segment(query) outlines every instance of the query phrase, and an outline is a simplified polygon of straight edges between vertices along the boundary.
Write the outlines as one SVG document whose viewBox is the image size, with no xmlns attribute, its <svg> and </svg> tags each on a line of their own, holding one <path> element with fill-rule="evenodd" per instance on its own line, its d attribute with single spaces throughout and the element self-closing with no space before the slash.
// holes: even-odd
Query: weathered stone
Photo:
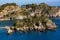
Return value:
<svg viewBox="0 0 60 40">
<path fill-rule="evenodd" d="M 48 22 L 47 24 L 46 22 L 47 29 L 50 30 L 55 30 L 56 29 L 56 25 L 54 23 Z"/>
<path fill-rule="evenodd" d="M 10 34 L 14 32 L 13 30 L 9 29 L 7 30 L 7 34 Z"/>
</svg>

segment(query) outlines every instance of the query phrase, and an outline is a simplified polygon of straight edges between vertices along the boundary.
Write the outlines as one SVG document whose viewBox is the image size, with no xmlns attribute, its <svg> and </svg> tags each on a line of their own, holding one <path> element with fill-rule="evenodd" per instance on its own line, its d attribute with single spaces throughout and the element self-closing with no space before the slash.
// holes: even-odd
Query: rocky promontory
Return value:
<svg viewBox="0 0 60 40">
<path fill-rule="evenodd" d="M 52 22 L 49 18 L 46 18 L 43 13 L 41 16 L 38 16 L 39 14 L 35 14 L 34 16 L 30 16 L 30 17 L 28 17 L 21 20 L 17 20 L 13 23 L 13 27 L 10 27 L 10 30 L 12 30 L 12 33 L 13 31 L 18 31 L 18 32 L 28 32 L 28 31 L 40 31 L 40 32 L 45 32 L 46 30 L 56 30 L 56 26 L 55 23 Z M 10 32 L 8 32 L 8 35 Z M 8 31 L 9 31 L 9 30 Z"/>
<path fill-rule="evenodd" d="M 14 3 L 8 4 L 10 3 L 6 4 L 5 4 L 0 7 L 0 20 L 17 20 L 15 21 L 14 21 L 13 26 L 8 29 L 7 28 L 6 26 L 7 32 L 7 33 L 11 33 L 15 31 L 21 31 L 25 32 L 32 31 L 42 31 L 43 32 L 47 30 L 55 30 L 56 28 L 56 27 L 55 23 L 51 22 L 53 21 L 48 18 L 59 17 L 60 17 L 60 10 L 59 12 L 60 9 L 60 8 L 59 8 L 55 6 L 51 6 L 47 5 L 44 3 L 38 4 L 40 5 L 35 4 L 31 4 L 23 5 L 20 7 Z"/>
</svg>

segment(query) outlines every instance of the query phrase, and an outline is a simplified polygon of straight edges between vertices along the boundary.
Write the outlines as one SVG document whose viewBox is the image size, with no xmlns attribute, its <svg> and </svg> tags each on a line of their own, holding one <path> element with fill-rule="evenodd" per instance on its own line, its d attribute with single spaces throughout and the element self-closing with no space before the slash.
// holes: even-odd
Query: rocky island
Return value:
<svg viewBox="0 0 60 40">
<path fill-rule="evenodd" d="M 13 22 L 13 26 L 12 27 L 4 27 L 5 29 L 7 29 L 7 32 L 9 34 L 15 31 L 19 31 L 19 32 L 22 31 L 22 32 L 28 32 L 28 31 L 41 31 L 42 32 L 46 31 L 46 30 L 55 30 L 56 29 L 56 26 L 55 23 L 52 22 L 52 20 L 49 19 L 54 17 L 55 18 L 58 17 L 59 18 L 60 17 L 60 8 L 57 7 L 55 6 L 50 6 L 44 3 L 42 3 L 38 5 L 37 4 L 27 4 L 27 5 L 23 5 L 20 7 L 14 3 L 7 3 L 7 4 L 4 4 L 0 6 L 0 22 L 1 20 L 17 20 Z M 3 28 L 3 27 L 2 28 Z"/>
</svg>

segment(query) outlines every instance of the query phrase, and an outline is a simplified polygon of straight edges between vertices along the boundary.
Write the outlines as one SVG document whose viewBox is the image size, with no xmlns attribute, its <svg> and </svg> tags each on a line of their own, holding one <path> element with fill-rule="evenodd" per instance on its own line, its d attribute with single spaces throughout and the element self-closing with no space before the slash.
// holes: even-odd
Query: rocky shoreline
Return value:
<svg viewBox="0 0 60 40">
<path fill-rule="evenodd" d="M 21 27 L 23 28 L 19 27 L 21 28 L 10 27 L 9 30 L 7 26 L 5 29 L 7 30 L 7 34 L 10 34 L 14 32 L 14 31 L 21 32 L 25 32 L 25 33 L 29 31 L 36 31 L 45 32 L 46 30 L 50 30 L 48 31 L 52 30 L 50 31 L 56 30 L 56 25 L 55 25 L 52 27 L 48 27 L 51 26 L 53 25 L 51 25 L 50 25 L 50 23 L 47 28 L 42 26 L 42 25 L 39 27 L 38 27 L 34 25 L 34 27 Z"/>
<path fill-rule="evenodd" d="M 55 23 L 54 23 L 50 20 L 49 19 L 45 21 L 47 22 L 45 24 L 44 22 L 42 23 L 38 21 L 38 23 L 33 23 L 28 26 L 29 23 L 27 23 L 27 24 L 22 21 L 22 22 L 19 20 L 13 23 L 13 26 L 9 27 L 11 26 L 0 27 L 0 29 L 6 29 L 7 30 L 7 34 L 10 34 L 14 32 L 14 31 L 19 32 L 25 32 L 32 31 L 36 31 L 45 32 L 46 30 L 50 30 L 48 31 L 52 30 L 50 31 L 56 30 L 56 26 Z M 26 20 L 25 19 L 25 21 L 26 21 Z"/>
</svg>

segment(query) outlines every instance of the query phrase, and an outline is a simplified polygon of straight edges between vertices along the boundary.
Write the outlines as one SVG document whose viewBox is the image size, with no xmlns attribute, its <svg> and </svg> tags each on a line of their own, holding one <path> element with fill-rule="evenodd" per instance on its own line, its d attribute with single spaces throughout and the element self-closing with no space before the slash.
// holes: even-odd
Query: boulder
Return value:
<svg viewBox="0 0 60 40">
<path fill-rule="evenodd" d="M 13 30 L 9 29 L 7 30 L 7 34 L 12 34 L 10 33 L 15 32 Z"/>
</svg>

